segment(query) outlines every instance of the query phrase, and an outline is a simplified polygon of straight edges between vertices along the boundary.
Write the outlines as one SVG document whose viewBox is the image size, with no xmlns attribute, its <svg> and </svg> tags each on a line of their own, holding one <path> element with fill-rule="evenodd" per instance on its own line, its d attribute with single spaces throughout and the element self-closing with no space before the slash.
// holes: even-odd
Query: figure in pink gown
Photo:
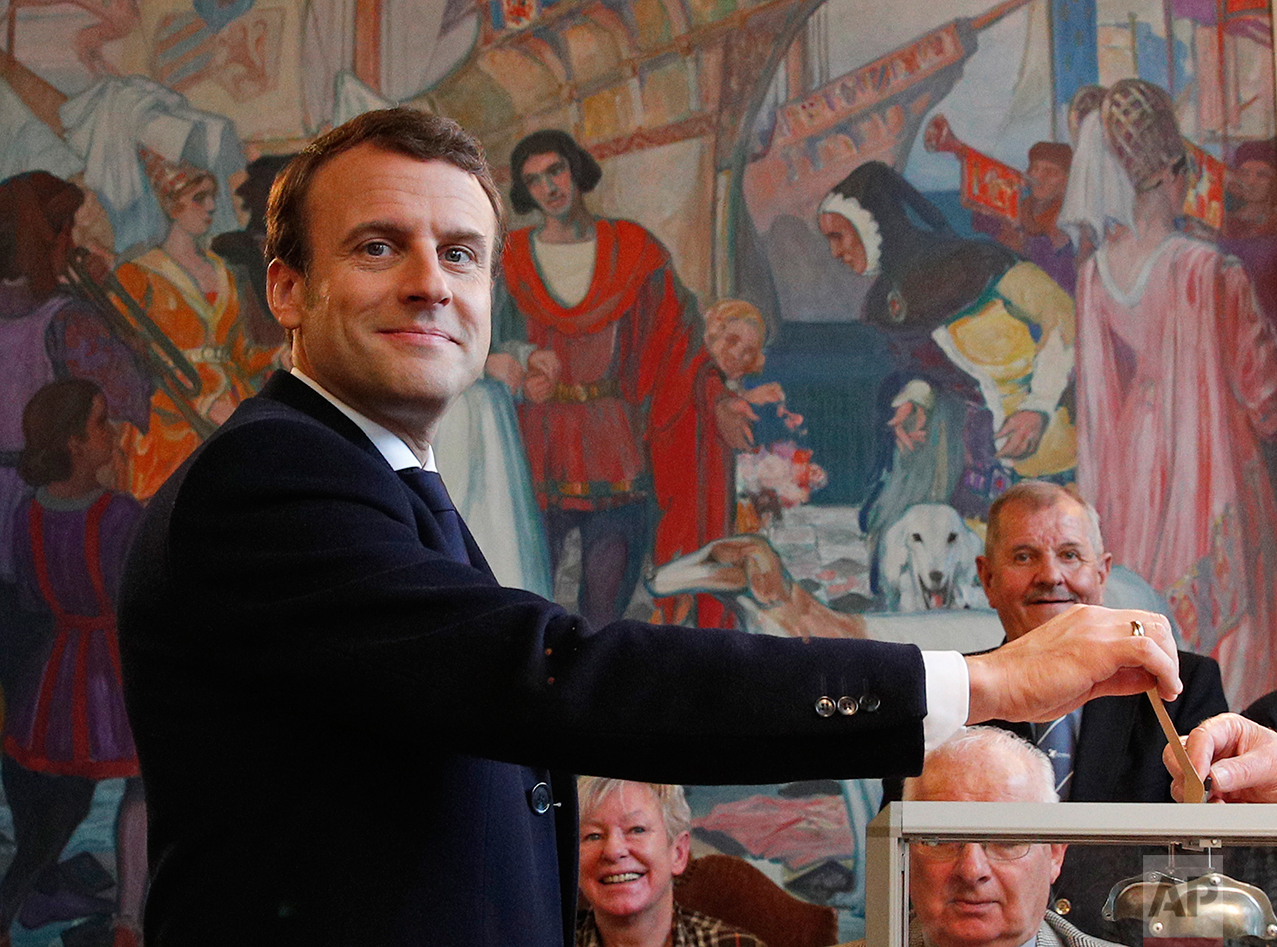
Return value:
<svg viewBox="0 0 1277 947">
<path fill-rule="evenodd" d="M 1257 311 L 1252 284 L 1238 262 L 1174 229 L 1191 172 L 1168 95 L 1143 80 L 1122 80 L 1110 89 L 1101 108 L 1085 119 L 1062 219 L 1091 226 L 1103 239 L 1080 271 L 1077 298 L 1078 484 L 1099 512 L 1116 561 L 1139 573 L 1168 598 L 1187 647 L 1219 660 L 1230 705 L 1243 706 L 1277 685 L 1277 608 L 1277 506 L 1260 451 L 1260 440 L 1277 434 L 1277 344 Z"/>
</svg>

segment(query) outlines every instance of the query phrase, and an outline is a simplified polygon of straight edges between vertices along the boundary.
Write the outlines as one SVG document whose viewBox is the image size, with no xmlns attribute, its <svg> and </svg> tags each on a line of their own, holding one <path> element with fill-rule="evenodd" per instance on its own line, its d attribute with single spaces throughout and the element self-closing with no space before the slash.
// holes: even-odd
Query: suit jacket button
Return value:
<svg viewBox="0 0 1277 947">
<path fill-rule="evenodd" d="M 848 696 L 842 696 L 837 703 L 837 708 L 839 713 L 846 716 L 850 716 L 856 714 L 859 709 L 859 705 L 856 699 Z"/>
<path fill-rule="evenodd" d="M 815 711 L 821 717 L 829 717 L 833 715 L 835 711 L 835 704 L 833 700 L 827 696 L 821 696 L 815 703 Z"/>
<path fill-rule="evenodd" d="M 1065 898 L 1060 898 L 1055 901 L 1054 908 L 1055 912 L 1060 915 L 1067 915 L 1071 910 L 1071 902 Z"/>
<path fill-rule="evenodd" d="M 530 808 L 539 815 L 543 815 L 551 808 L 552 798 L 549 786 L 544 782 L 539 782 L 529 791 L 528 796 Z"/>
<path fill-rule="evenodd" d="M 860 701 L 860 707 L 867 712 L 873 713 L 880 708 L 880 700 L 875 694 L 865 694 Z"/>
</svg>

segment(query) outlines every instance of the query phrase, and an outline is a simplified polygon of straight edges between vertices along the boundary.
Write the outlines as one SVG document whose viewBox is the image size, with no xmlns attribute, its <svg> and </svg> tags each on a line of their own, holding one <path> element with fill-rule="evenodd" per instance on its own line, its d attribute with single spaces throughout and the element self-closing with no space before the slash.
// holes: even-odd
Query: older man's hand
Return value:
<svg viewBox="0 0 1277 947">
<path fill-rule="evenodd" d="M 1210 802 L 1231 802 L 1277 803 L 1277 732 L 1239 715 L 1228 713 L 1209 718 L 1195 728 L 1183 739 L 1190 760 L 1199 774 L 1210 773 L 1211 783 Z M 1173 778 L 1172 794 L 1176 800 L 1183 801 L 1183 773 L 1169 745 L 1163 753 L 1163 759 Z"/>
<path fill-rule="evenodd" d="M 1178 676 L 1178 658 L 1168 621 L 1160 614 L 1131 610 L 1111 610 L 1099 606 L 1076 605 L 1028 633 L 991 652 L 967 657 L 971 681 L 968 724 L 994 719 L 1040 722 L 1058 718 L 1090 700 L 1102 696 L 1135 694 L 1156 687 L 1164 699 L 1174 699 L 1183 688 Z M 1145 635 L 1134 636 L 1132 622 L 1140 621 Z"/>
</svg>

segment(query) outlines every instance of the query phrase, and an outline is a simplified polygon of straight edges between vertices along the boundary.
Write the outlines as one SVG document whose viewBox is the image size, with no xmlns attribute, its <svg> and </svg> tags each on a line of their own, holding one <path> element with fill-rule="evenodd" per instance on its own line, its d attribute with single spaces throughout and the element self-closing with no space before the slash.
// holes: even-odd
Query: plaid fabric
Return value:
<svg viewBox="0 0 1277 947">
<path fill-rule="evenodd" d="M 766 947 L 763 941 L 753 935 L 719 920 L 674 904 L 673 947 Z M 579 913 L 576 934 L 576 947 L 605 947 L 591 909 Z"/>
<path fill-rule="evenodd" d="M 1037 937 L 1037 947 L 1117 947 L 1111 942 L 1095 937 L 1080 930 L 1054 911 L 1048 910 L 1045 914 L 1043 923 Z"/>
</svg>

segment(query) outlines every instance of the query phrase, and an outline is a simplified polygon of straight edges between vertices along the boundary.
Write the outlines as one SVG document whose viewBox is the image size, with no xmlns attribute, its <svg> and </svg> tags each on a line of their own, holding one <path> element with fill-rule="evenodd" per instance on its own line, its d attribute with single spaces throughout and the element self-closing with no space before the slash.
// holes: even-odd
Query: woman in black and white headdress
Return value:
<svg viewBox="0 0 1277 947">
<path fill-rule="evenodd" d="M 990 502 L 1018 476 L 1066 476 L 1073 464 L 1072 431 L 1058 404 L 1069 378 L 1073 337 L 1072 300 L 1039 268 L 998 244 L 957 236 L 939 210 L 893 169 L 879 162 L 867 162 L 838 184 L 820 205 L 818 222 L 834 256 L 859 273 L 876 277 L 866 297 L 861 318 L 885 331 L 899 366 L 885 384 L 882 407 L 895 441 L 883 448 L 881 485 L 862 512 L 862 525 L 873 537 L 915 503 L 948 502 L 965 515 L 983 518 Z"/>
</svg>

